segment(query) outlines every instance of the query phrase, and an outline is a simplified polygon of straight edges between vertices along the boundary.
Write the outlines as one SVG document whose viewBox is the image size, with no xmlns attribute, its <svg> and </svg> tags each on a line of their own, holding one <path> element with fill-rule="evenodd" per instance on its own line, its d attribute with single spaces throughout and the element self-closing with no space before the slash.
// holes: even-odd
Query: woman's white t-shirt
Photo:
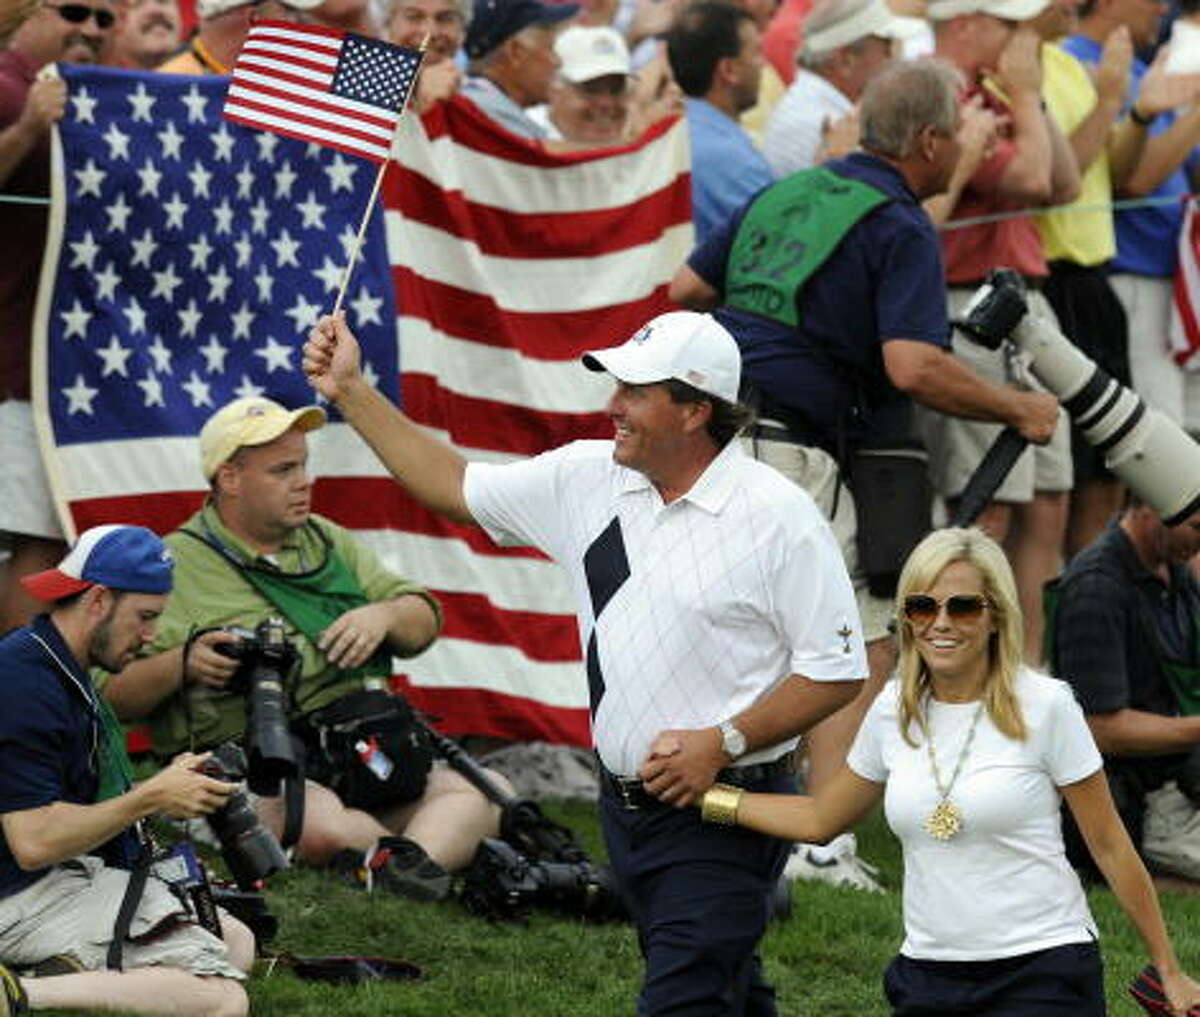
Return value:
<svg viewBox="0 0 1200 1017">
<path fill-rule="evenodd" d="M 898 724 L 899 682 L 890 681 L 869 710 L 848 757 L 848 765 L 863 778 L 886 785 L 884 814 L 903 846 L 905 939 L 900 952 L 909 958 L 954 961 L 998 959 L 1097 937 L 1081 884 L 1066 859 L 1061 831 L 1059 787 L 1082 780 L 1101 769 L 1103 763 L 1079 706 L 1067 684 L 1023 668 L 1015 685 L 1027 729 L 1026 741 L 1011 740 L 995 727 L 985 709 L 979 720 L 974 740 L 949 797 L 963 816 L 963 828 L 947 842 L 934 839 L 922 825 L 939 801 L 923 735 L 914 724 L 915 749 L 902 739 Z M 943 783 L 950 780 L 979 704 L 928 701 L 928 722 Z"/>
</svg>

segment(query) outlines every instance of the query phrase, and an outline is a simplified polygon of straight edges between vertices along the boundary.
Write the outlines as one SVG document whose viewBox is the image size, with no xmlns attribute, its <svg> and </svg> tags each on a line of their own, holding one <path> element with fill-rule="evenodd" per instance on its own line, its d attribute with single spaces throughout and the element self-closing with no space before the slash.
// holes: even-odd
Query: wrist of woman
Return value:
<svg viewBox="0 0 1200 1017">
<path fill-rule="evenodd" d="M 1167 957 L 1151 957 L 1152 962 L 1161 977 L 1172 976 L 1181 972 L 1177 959 L 1172 955 Z"/>
<path fill-rule="evenodd" d="M 724 825 L 736 825 L 738 809 L 741 798 L 744 793 L 743 789 L 724 784 L 717 783 L 707 790 L 701 798 L 701 817 L 703 821 Z"/>
</svg>

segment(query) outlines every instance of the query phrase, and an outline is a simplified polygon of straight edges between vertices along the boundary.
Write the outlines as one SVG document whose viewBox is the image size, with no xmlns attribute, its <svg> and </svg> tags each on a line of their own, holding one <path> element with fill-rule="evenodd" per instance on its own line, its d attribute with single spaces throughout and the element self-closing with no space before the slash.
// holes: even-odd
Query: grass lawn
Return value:
<svg viewBox="0 0 1200 1017">
<path fill-rule="evenodd" d="M 632 1012 L 642 966 L 633 934 L 627 925 L 586 925 L 577 920 L 544 912 L 533 915 L 527 924 L 492 924 L 467 915 L 457 903 L 420 904 L 382 895 L 368 896 L 316 872 L 299 869 L 273 877 L 267 896 L 282 925 L 274 950 L 298 954 L 379 953 L 415 962 L 426 972 L 422 980 L 343 989 L 299 980 L 278 965 L 272 973 L 262 961 L 250 983 L 253 1013 L 267 1017 L 427 1017 L 454 1015 L 490 1017 L 608 1017 Z M 791 918 L 772 925 L 762 949 L 769 974 L 779 990 L 781 1015 L 808 1017 L 885 1017 L 879 976 L 900 942 L 899 849 L 877 814 L 858 830 L 862 855 L 880 866 L 891 893 L 881 896 L 811 884 L 795 884 Z M 1091 904 L 1101 927 L 1112 1015 L 1130 1017 L 1144 1013 L 1127 997 L 1124 987 L 1145 962 L 1136 939 L 1107 891 L 1092 891 Z M 1170 893 L 1162 899 L 1182 962 L 1192 971 L 1200 971 L 1200 897 Z M 569 824 L 596 859 L 602 856 L 593 808 L 583 804 L 547 807 L 552 816 Z"/>
</svg>

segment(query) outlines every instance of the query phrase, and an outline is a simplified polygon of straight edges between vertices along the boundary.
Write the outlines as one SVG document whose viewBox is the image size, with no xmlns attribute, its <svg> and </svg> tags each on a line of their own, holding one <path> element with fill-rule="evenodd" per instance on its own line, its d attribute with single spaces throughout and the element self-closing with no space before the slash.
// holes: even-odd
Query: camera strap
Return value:
<svg viewBox="0 0 1200 1017">
<path fill-rule="evenodd" d="M 317 566 L 302 572 L 286 572 L 269 565 L 261 565 L 224 544 L 208 519 L 201 514 L 202 533 L 185 528 L 178 531 L 210 548 L 289 621 L 295 629 L 315 644 L 324 630 L 347 611 L 370 603 L 357 578 L 333 545 L 331 538 L 318 522 L 311 520 L 304 527 L 316 535 L 323 549 L 321 560 Z M 374 678 L 391 676 L 391 654 L 383 645 L 367 663 L 356 669 L 336 672 L 332 680 L 340 682 L 349 677 Z M 321 687 L 306 690 L 310 696 L 320 692 Z"/>
<path fill-rule="evenodd" d="M 153 858 L 153 851 L 150 845 L 143 840 L 141 854 L 130 872 L 129 879 L 119 907 L 107 953 L 106 966 L 109 970 L 121 971 L 124 944 L 145 890 Z"/>
<path fill-rule="evenodd" d="M 284 821 L 279 844 L 285 850 L 289 850 L 298 843 L 302 831 L 305 811 L 305 791 L 306 779 L 304 769 L 305 750 L 301 741 L 293 736 L 293 742 L 298 750 L 296 754 L 299 772 L 283 778 L 282 791 L 284 802 Z"/>
</svg>

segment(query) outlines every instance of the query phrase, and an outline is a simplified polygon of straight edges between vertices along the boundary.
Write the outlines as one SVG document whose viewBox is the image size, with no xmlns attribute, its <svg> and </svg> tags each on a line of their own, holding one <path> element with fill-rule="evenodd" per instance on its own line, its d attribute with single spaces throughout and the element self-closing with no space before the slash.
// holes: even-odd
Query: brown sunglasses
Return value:
<svg viewBox="0 0 1200 1017">
<path fill-rule="evenodd" d="M 992 607 L 991 601 L 984 594 L 958 594 L 950 596 L 941 601 L 929 594 L 913 594 L 905 597 L 903 608 L 904 615 L 907 620 L 918 625 L 928 624 L 936 618 L 943 606 L 949 619 L 960 621 L 976 621 L 986 609 Z"/>
</svg>

